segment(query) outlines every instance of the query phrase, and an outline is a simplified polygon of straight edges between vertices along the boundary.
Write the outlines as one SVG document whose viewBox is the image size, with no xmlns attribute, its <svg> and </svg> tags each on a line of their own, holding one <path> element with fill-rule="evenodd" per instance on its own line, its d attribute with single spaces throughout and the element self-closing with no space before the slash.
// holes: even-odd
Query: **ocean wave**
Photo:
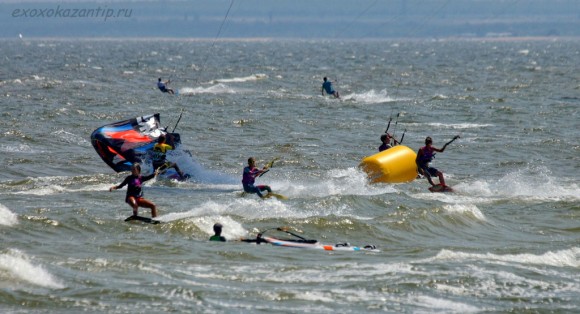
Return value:
<svg viewBox="0 0 580 314">
<path fill-rule="evenodd" d="M 538 201 L 553 201 L 580 200 L 580 188 L 576 182 L 569 182 L 561 178 L 557 178 L 551 175 L 551 171 L 545 166 L 540 167 L 526 167 L 506 174 L 502 177 L 495 181 L 487 180 L 477 180 L 468 184 L 461 184 L 460 189 L 466 193 L 472 195 L 476 194 L 491 197 L 498 198 L 518 199 L 531 202 Z"/>
<path fill-rule="evenodd" d="M 216 79 L 211 82 L 212 83 L 237 83 L 260 80 L 268 78 L 269 77 L 265 74 L 254 74 L 249 76 L 243 77 L 237 77 L 225 79 Z"/>
<path fill-rule="evenodd" d="M 575 247 L 570 249 L 553 252 L 549 251 L 540 255 L 526 253 L 520 254 L 507 254 L 503 255 L 490 253 L 473 253 L 457 252 L 445 249 L 441 250 L 436 256 L 427 261 L 444 260 L 452 260 L 455 262 L 474 260 L 485 262 L 498 263 L 541 265 L 559 267 L 571 267 L 576 268 L 580 267 L 580 248 Z"/>
<path fill-rule="evenodd" d="M 12 226 L 17 224 L 18 222 L 18 218 L 16 214 L 10 211 L 10 209 L 1 204 L 0 205 L 0 225 L 8 226 Z"/>
<path fill-rule="evenodd" d="M 13 281 L 14 279 L 27 282 L 39 286 L 48 288 L 61 289 L 66 287 L 61 283 L 42 267 L 31 262 L 30 258 L 27 255 L 20 251 L 15 249 L 9 249 L 8 252 L 0 254 L 0 280 L 5 281 Z"/>
<path fill-rule="evenodd" d="M 184 96 L 188 96 L 200 94 L 234 94 L 239 92 L 241 90 L 232 88 L 224 84 L 218 84 L 208 87 L 184 87 L 179 89 L 178 94 Z"/>
<path fill-rule="evenodd" d="M 399 101 L 405 99 L 398 99 L 391 97 L 388 93 L 386 89 L 377 92 L 373 89 L 366 92 L 360 93 L 355 93 L 341 96 L 341 100 L 348 100 L 364 104 L 377 104 L 382 103 Z"/>
<path fill-rule="evenodd" d="M 458 130 L 467 129 L 477 129 L 491 127 L 495 125 L 491 124 L 471 123 L 405 123 L 405 125 L 410 126 L 414 126 L 418 127 L 423 128 L 427 126 L 433 129 L 460 129 Z"/>
</svg>

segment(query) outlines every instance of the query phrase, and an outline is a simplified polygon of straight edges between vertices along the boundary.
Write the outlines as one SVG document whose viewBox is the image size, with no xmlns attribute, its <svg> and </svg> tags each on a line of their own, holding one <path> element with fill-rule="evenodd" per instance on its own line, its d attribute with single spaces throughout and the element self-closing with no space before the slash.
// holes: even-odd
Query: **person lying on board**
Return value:
<svg viewBox="0 0 580 314">
<path fill-rule="evenodd" d="M 166 143 L 166 135 L 163 134 L 158 137 L 158 143 L 155 144 L 153 148 L 153 168 L 156 170 L 164 171 L 173 167 L 177 172 L 182 180 L 186 179 L 186 176 L 179 168 L 176 163 L 173 163 L 166 160 L 166 151 L 175 149 L 174 147 Z"/>
<path fill-rule="evenodd" d="M 127 185 L 127 190 L 126 195 L 125 202 L 131 206 L 133 210 L 133 216 L 137 216 L 139 207 L 151 208 L 151 217 L 155 218 L 157 215 L 156 205 L 152 202 L 148 200 L 143 197 L 143 193 L 142 184 L 147 181 L 153 178 L 157 175 L 157 171 L 147 176 L 141 176 L 141 167 L 139 163 L 134 163 L 131 168 L 132 174 L 126 177 L 123 182 L 116 186 L 110 187 L 109 191 L 117 190 Z"/>
<path fill-rule="evenodd" d="M 328 95 L 332 95 L 336 98 L 340 98 L 338 91 L 335 91 L 332 85 L 332 82 L 327 79 L 327 77 L 324 77 L 323 80 L 321 91 L 323 97 L 324 95 L 325 90 Z"/>
<path fill-rule="evenodd" d="M 264 191 L 268 191 L 268 194 L 272 192 L 271 188 L 267 185 L 254 185 L 256 177 L 257 177 L 268 170 L 268 166 L 264 166 L 260 171 L 255 165 L 255 160 L 253 156 L 248 159 L 248 166 L 244 168 L 242 182 L 244 191 L 247 193 L 256 193 L 260 198 L 264 198 L 264 195 L 260 192 Z"/>
<path fill-rule="evenodd" d="M 157 87 L 164 93 L 174 94 L 174 90 L 167 87 L 167 86 L 170 82 L 170 80 L 163 82 L 161 78 L 158 78 Z"/>
<path fill-rule="evenodd" d="M 380 138 L 382 143 L 378 148 L 379 152 L 381 152 L 399 144 L 399 142 L 395 139 L 388 133 L 384 133 L 386 134 L 382 134 Z M 391 139 L 393 139 L 393 145 L 391 145 Z"/>
<path fill-rule="evenodd" d="M 420 174 L 427 178 L 428 182 L 433 186 L 435 185 L 431 177 L 436 175 L 439 179 L 439 184 L 446 188 L 444 177 L 442 172 L 435 168 L 429 166 L 429 164 L 435 156 L 435 152 L 444 152 L 445 148 L 455 140 L 459 138 L 459 136 L 455 136 L 452 140 L 447 143 L 440 149 L 432 146 L 433 141 L 431 137 L 427 137 L 425 140 L 425 146 L 420 148 L 417 154 L 416 161 L 417 166 L 419 174 Z"/>
<path fill-rule="evenodd" d="M 220 223 L 215 223 L 213 227 L 214 233 L 209 239 L 209 241 L 226 242 L 227 242 L 227 239 L 223 236 L 221 235 L 223 227 L 224 226 Z M 251 243 L 256 243 L 258 244 L 263 243 L 267 243 L 267 241 L 261 238 L 261 234 L 259 233 L 256 238 L 241 238 L 233 241 L 237 241 Z"/>
</svg>

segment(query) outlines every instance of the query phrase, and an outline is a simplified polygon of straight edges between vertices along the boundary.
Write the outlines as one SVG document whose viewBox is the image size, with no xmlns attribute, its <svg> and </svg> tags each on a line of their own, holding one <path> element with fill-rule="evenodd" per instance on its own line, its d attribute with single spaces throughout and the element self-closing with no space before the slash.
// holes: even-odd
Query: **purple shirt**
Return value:
<svg viewBox="0 0 580 314">
<path fill-rule="evenodd" d="M 138 176 L 130 175 L 126 177 L 124 181 L 115 188 L 119 189 L 126 185 L 127 185 L 127 189 L 126 198 L 133 197 L 138 198 L 143 197 L 142 183 L 151 179 L 155 176 L 154 172 L 153 174 L 144 177 L 140 175 Z"/>
<path fill-rule="evenodd" d="M 255 167 L 251 168 L 248 166 L 244 168 L 243 175 L 242 184 L 245 185 L 252 185 L 254 184 L 256 175 L 258 174 L 260 170 L 259 169 Z"/>
</svg>

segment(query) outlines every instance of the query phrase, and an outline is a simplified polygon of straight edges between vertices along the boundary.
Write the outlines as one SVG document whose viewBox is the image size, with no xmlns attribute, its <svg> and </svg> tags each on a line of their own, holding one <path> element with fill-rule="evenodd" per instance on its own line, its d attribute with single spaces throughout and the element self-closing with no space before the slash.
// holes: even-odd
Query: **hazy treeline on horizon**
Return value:
<svg viewBox="0 0 580 314">
<path fill-rule="evenodd" d="M 323 39 L 360 38 L 429 38 L 452 37 L 539 37 L 552 36 L 573 37 L 580 36 L 580 0 L 391 0 L 387 1 L 365 0 L 354 1 L 350 0 L 321 1 L 311 0 L 277 1 L 257 0 L 183 1 L 70 1 L 8 2 L 0 3 L 0 38 L 31 37 L 157 37 L 180 38 L 212 38 L 217 36 L 219 29 L 221 38 L 319 38 Z"/>
</svg>

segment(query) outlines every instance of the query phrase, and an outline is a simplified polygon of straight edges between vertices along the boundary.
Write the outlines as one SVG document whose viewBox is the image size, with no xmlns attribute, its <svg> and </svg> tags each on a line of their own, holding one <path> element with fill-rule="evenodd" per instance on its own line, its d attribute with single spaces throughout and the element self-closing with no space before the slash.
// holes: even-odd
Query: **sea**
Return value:
<svg viewBox="0 0 580 314">
<path fill-rule="evenodd" d="M 393 40 L 152 39 L 21 39 L 0 39 L 0 241 L 0 313 L 520 313 L 580 313 L 580 121 L 580 40 L 572 38 L 517 38 Z M 181 135 L 181 144 L 167 156 L 192 177 L 184 183 L 159 177 L 146 183 L 144 195 L 158 206 L 160 225 L 123 221 L 132 211 L 124 201 L 126 190 L 108 191 L 130 173 L 116 173 L 103 162 L 91 144 L 90 133 L 105 124 L 159 112 L 162 126 Z M 381 136 L 386 130 L 415 152 L 429 135 L 438 149 L 457 135 L 461 136 L 433 159 L 432 166 L 443 172 L 454 193 L 430 193 L 425 178 L 397 184 L 372 183 L 359 165 L 364 157 L 377 154 Z M 292 237 L 276 227 L 325 244 L 374 245 L 379 252 L 314 250 L 241 242 L 266 230 L 271 236 Z M 255 157 L 259 167 L 278 157 L 270 171 L 256 180 L 289 199 L 264 199 L 242 194 L 241 175 L 249 157 Z M 341 99 L 321 95 L 323 76 L 331 80 Z M 227 242 L 209 242 L 213 224 L 221 222 Z M 176 95 L 163 94 L 156 88 L 157 79 L 168 80 Z M 149 209 L 141 208 L 140 215 L 150 217 Z"/>
</svg>

